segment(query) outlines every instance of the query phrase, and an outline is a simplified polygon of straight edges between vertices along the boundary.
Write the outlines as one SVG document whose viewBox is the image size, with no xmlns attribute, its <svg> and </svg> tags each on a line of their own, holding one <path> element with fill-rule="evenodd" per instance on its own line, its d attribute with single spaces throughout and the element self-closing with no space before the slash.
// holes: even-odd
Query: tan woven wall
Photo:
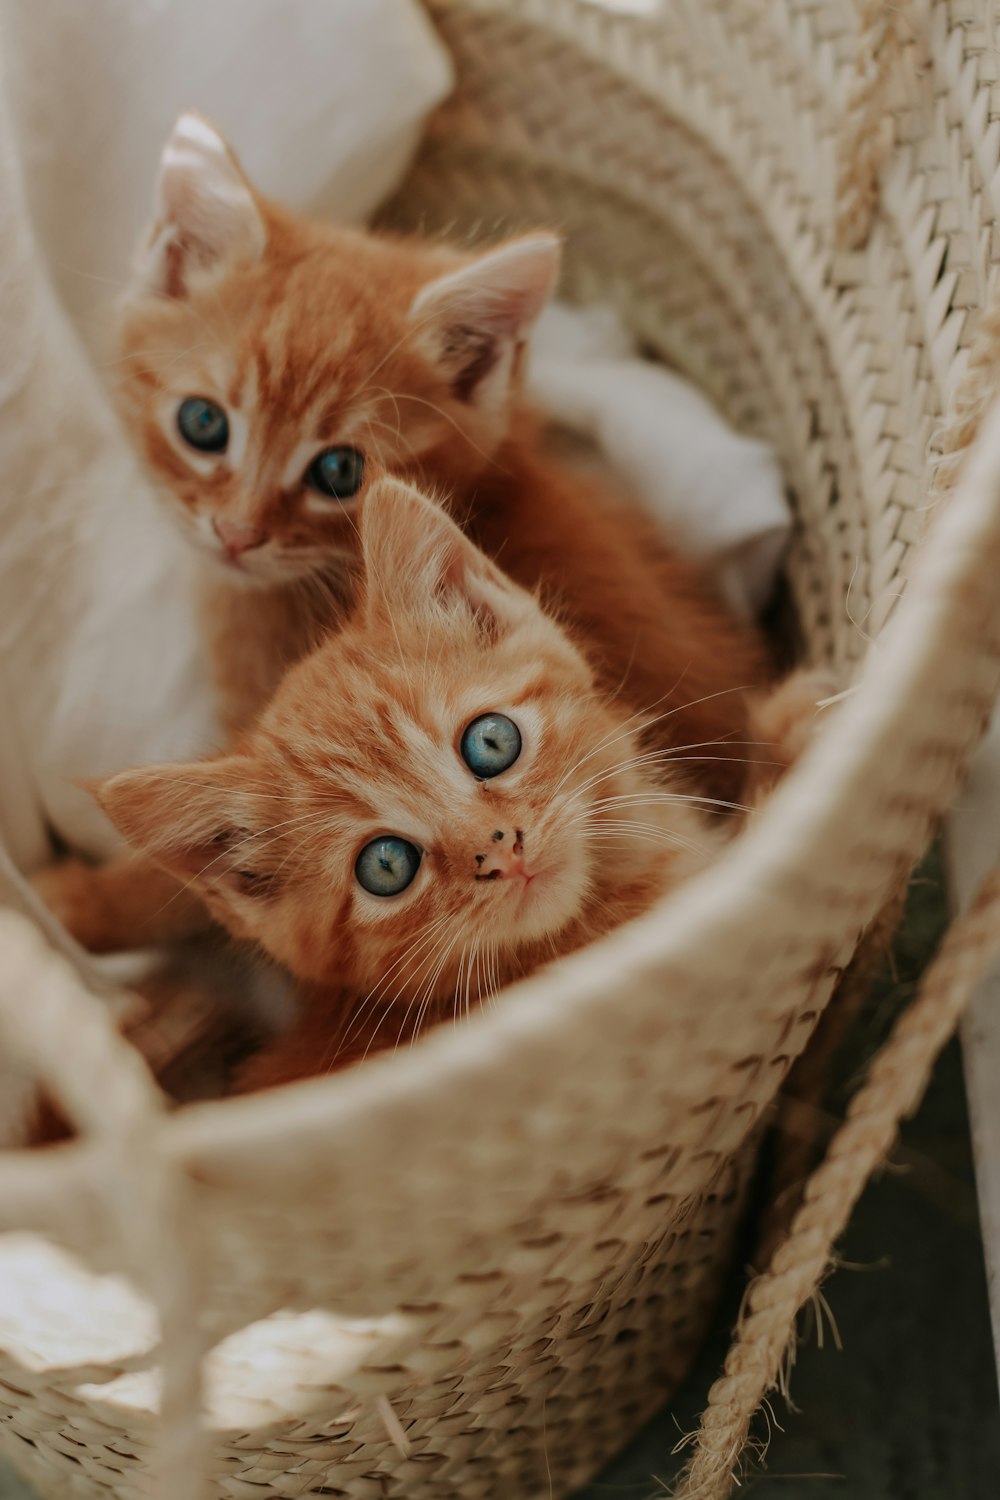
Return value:
<svg viewBox="0 0 1000 1500">
<path fill-rule="evenodd" d="M 963 376 L 992 280 L 994 175 L 1000 163 L 987 6 L 956 0 L 890 8 L 833 0 L 673 0 L 638 20 L 579 0 L 434 0 L 432 6 L 462 78 L 391 218 L 488 234 L 512 223 L 559 223 L 570 233 L 569 286 L 579 298 L 613 297 L 653 348 L 700 380 L 738 421 L 769 436 L 781 451 L 802 522 L 789 573 L 809 655 L 867 668 L 821 745 L 723 865 L 644 921 L 518 988 L 493 1015 L 340 1079 L 167 1117 L 105 1020 L 16 918 L 0 924 L 0 1038 L 64 1090 L 87 1135 L 44 1161 L 0 1161 L 0 1223 L 50 1231 L 91 1264 L 133 1270 L 164 1320 L 161 1497 L 191 1500 L 198 1454 L 196 1374 L 201 1347 L 229 1335 L 207 1365 L 208 1494 L 471 1500 L 559 1495 L 591 1473 L 677 1381 L 698 1338 L 726 1261 L 760 1122 L 860 935 L 919 852 L 955 789 L 1000 683 L 1000 620 L 993 601 L 1000 553 L 1000 427 L 995 419 L 959 490 L 933 510 L 933 538 L 886 633 L 932 493 L 929 449 L 966 440 L 993 381 L 989 341 Z M 0 1283 L 13 1289 L 0 1328 L 0 1441 L 47 1496 L 153 1494 L 151 1332 L 139 1306 L 69 1263 L 56 1275 L 29 1246 L 0 1242 Z M 74 1035 L 72 1070 L 50 1038 Z M 282 1308 L 304 1318 L 247 1327 Z M 942 426 L 955 402 L 968 423 Z"/>
</svg>

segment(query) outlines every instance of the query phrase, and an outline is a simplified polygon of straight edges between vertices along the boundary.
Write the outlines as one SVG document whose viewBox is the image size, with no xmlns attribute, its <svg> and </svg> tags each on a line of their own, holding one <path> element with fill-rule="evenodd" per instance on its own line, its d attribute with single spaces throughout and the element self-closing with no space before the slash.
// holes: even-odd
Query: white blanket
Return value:
<svg viewBox="0 0 1000 1500">
<path fill-rule="evenodd" d="M 396 184 L 415 148 L 425 114 L 451 87 L 450 64 L 415 0 L 128 0 L 0 0 L 0 455 L 0 835 L 23 870 L 47 857 L 47 824 L 82 851 L 100 855 L 113 847 L 115 835 L 74 780 L 137 763 L 209 750 L 219 737 L 194 626 L 186 549 L 160 515 L 110 410 L 99 370 L 109 310 L 149 207 L 159 148 L 179 111 L 201 107 L 232 137 L 256 182 L 292 206 L 361 221 Z M 787 523 L 780 477 L 768 451 L 733 434 L 697 393 L 670 374 L 643 363 L 607 314 L 553 315 L 533 368 L 534 390 L 555 416 L 601 441 L 608 456 L 689 548 L 716 564 L 731 598 L 749 610 L 767 592 Z"/>
<path fill-rule="evenodd" d="M 556 303 L 544 313 L 536 333 L 529 382 L 531 393 L 557 422 L 590 439 L 681 548 L 709 566 L 730 606 L 743 616 L 755 616 L 768 600 L 789 538 L 791 518 L 779 465 L 769 446 L 734 431 L 696 388 L 669 370 L 643 359 L 612 308 L 572 309 Z"/>
</svg>

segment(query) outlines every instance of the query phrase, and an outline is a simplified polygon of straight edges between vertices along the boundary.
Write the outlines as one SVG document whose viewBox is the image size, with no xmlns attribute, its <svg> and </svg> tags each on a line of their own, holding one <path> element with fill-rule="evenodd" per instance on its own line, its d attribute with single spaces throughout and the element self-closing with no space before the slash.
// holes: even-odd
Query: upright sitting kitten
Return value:
<svg viewBox="0 0 1000 1500">
<path fill-rule="evenodd" d="M 259 944 L 313 989 L 301 1024 L 245 1077 L 244 1086 L 278 1081 L 331 1066 L 347 993 L 379 1021 L 401 1004 L 387 1031 L 418 1030 L 424 1018 L 481 1004 L 506 984 L 647 909 L 654 900 L 705 866 L 727 840 L 734 823 L 708 817 L 672 769 L 670 754 L 642 750 L 642 718 L 600 687 L 580 645 L 531 595 L 510 581 L 442 512 L 412 489 L 389 479 L 371 488 L 358 516 L 363 566 L 358 602 L 344 628 L 289 672 L 258 725 L 240 739 L 232 753 L 202 763 L 126 771 L 103 784 L 98 799 L 125 836 L 179 878 L 191 882 L 231 933 Z"/>
<path fill-rule="evenodd" d="M 286 670 L 342 612 L 356 555 L 358 505 L 373 472 L 387 469 L 438 495 L 469 534 L 518 584 L 544 590 L 587 649 L 600 684 L 633 707 L 659 711 L 650 735 L 660 746 L 691 746 L 686 769 L 699 788 L 721 797 L 739 796 L 745 769 L 746 741 L 746 691 L 763 680 L 762 652 L 755 634 L 732 619 L 692 566 L 672 553 L 634 511 L 546 456 L 536 418 L 520 396 L 525 341 L 558 276 L 559 245 L 541 232 L 475 256 L 435 243 L 384 237 L 298 218 L 258 195 L 222 138 L 199 117 L 185 115 L 162 156 L 156 220 L 138 261 L 134 287 L 123 309 L 119 390 L 125 421 L 167 506 L 205 558 L 205 619 L 228 730 L 250 724 Z M 154 941 L 157 924 L 137 918 L 143 893 L 135 862 L 108 865 L 95 879 L 73 864 L 44 878 L 41 889 L 82 941 L 96 948 Z M 188 909 L 166 899 L 162 878 L 154 883 L 152 908 L 161 924 L 187 920 Z"/>
<path fill-rule="evenodd" d="M 294 217 L 255 192 L 228 146 L 207 123 L 189 114 L 180 120 L 162 158 L 157 216 L 123 312 L 119 390 L 126 424 L 166 502 L 196 546 L 217 565 L 207 577 L 216 630 L 222 633 L 219 674 L 235 728 L 256 714 L 292 656 L 314 643 L 300 616 L 339 610 L 345 571 L 356 554 L 356 510 L 371 464 L 441 497 L 464 528 L 519 583 L 551 589 L 598 659 L 602 676 L 642 706 L 658 701 L 677 685 L 677 706 L 753 684 L 759 677 L 756 640 L 732 621 L 690 567 L 665 553 L 637 516 L 545 457 L 535 419 L 520 397 L 520 373 L 526 340 L 558 277 L 559 241 L 541 232 L 474 257 L 438 243 L 387 238 Z M 743 724 L 739 691 L 681 709 L 672 741 L 714 738 Z"/>
</svg>

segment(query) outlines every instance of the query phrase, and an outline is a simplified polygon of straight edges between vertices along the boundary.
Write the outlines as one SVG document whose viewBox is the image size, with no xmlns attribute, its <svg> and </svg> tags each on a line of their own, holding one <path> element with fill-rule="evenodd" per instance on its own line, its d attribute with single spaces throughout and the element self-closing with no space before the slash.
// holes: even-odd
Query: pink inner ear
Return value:
<svg viewBox="0 0 1000 1500">
<path fill-rule="evenodd" d="M 461 541 L 456 541 L 445 560 L 437 581 L 436 592 L 443 597 L 458 597 L 466 605 L 483 636 L 492 642 L 501 636 L 502 621 L 494 605 L 487 597 L 484 587 L 487 565 Z"/>
<path fill-rule="evenodd" d="M 184 115 L 177 123 L 162 155 L 158 187 L 158 222 L 149 251 L 148 277 L 156 284 L 157 290 L 173 297 L 183 296 L 191 269 L 222 268 L 233 260 L 258 258 L 266 247 L 266 228 L 251 187 L 232 152 L 215 129 L 193 115 Z"/>
<path fill-rule="evenodd" d="M 163 291 L 168 298 L 181 299 L 186 292 L 183 274 L 184 258 L 184 248 L 177 240 L 172 240 L 166 246 L 164 254 Z"/>
<path fill-rule="evenodd" d="M 173 227 L 173 236 L 167 242 L 165 254 L 164 290 L 171 296 L 184 295 L 184 268 L 220 265 L 244 252 L 252 253 L 254 245 L 252 206 L 242 212 L 215 197 L 188 172 L 174 172 L 165 177 L 163 183 L 163 207 L 166 225 Z"/>
<path fill-rule="evenodd" d="M 508 346 L 523 342 L 553 290 L 558 271 L 560 247 L 554 235 L 540 234 L 505 244 L 425 286 L 416 296 L 410 311 L 421 327 L 431 328 L 435 352 L 451 381 L 455 396 L 468 403 L 508 355 Z"/>
<path fill-rule="evenodd" d="M 465 402 L 470 401 L 476 390 L 495 368 L 502 355 L 500 334 L 481 333 L 473 329 L 457 328 L 450 332 L 445 357 L 453 369 L 452 389 L 456 398 Z"/>
<path fill-rule="evenodd" d="M 159 856 L 173 872 L 191 880 L 217 878 L 221 878 L 228 868 L 226 864 L 227 852 L 224 845 L 210 840 L 189 845 L 169 846 L 159 852 Z"/>
<path fill-rule="evenodd" d="M 241 859 L 242 846 L 248 842 L 247 831 L 231 825 L 221 826 L 215 836 L 193 835 L 190 843 L 179 840 L 151 850 L 155 856 L 176 875 L 198 886 L 256 896 L 270 893 L 275 883 L 271 874 L 254 869 L 251 852 Z"/>
<path fill-rule="evenodd" d="M 467 594 L 470 570 L 469 559 L 463 546 L 454 540 L 449 546 L 442 561 L 437 581 L 437 592 L 441 594 Z"/>
</svg>

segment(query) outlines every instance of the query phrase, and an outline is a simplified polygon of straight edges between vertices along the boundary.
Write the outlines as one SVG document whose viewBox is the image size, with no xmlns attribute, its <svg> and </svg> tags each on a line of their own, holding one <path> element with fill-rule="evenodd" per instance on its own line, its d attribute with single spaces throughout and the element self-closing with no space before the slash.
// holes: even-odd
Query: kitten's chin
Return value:
<svg viewBox="0 0 1000 1500">
<path fill-rule="evenodd" d="M 170 506 L 168 512 L 176 528 L 180 532 L 209 583 L 217 584 L 225 583 L 250 590 L 272 587 L 279 581 L 259 558 L 254 564 L 247 558 L 231 558 L 193 524 L 187 511 L 178 515 L 176 507 Z"/>
<path fill-rule="evenodd" d="M 250 591 L 283 587 L 307 581 L 315 575 L 315 569 L 294 566 L 277 556 L 266 559 L 249 556 L 233 559 L 216 548 L 203 544 L 198 537 L 188 538 L 211 581 Z"/>
<path fill-rule="evenodd" d="M 196 545 L 198 553 L 213 580 L 250 591 L 275 587 L 280 582 L 289 581 L 290 575 L 281 576 L 276 569 L 268 569 L 259 564 L 254 566 L 247 562 L 231 559 L 217 551 Z"/>
<path fill-rule="evenodd" d="M 205 551 L 198 547 L 199 555 L 208 559 L 211 576 L 218 581 L 249 590 L 284 588 L 318 582 L 326 596 L 333 590 L 335 594 L 344 590 L 350 577 L 351 558 L 346 554 L 331 554 L 323 560 L 323 566 L 300 564 L 276 554 L 266 558 L 255 559 L 251 556 L 233 561 L 215 550 Z"/>
<path fill-rule="evenodd" d="M 532 943 L 557 937 L 580 916 L 585 903 L 588 887 L 586 872 L 578 867 L 554 871 L 540 870 L 526 884 L 516 881 L 503 882 L 503 888 L 494 892 L 504 904 L 496 914 L 498 925 L 507 926 L 509 940 L 515 943 Z"/>
</svg>

